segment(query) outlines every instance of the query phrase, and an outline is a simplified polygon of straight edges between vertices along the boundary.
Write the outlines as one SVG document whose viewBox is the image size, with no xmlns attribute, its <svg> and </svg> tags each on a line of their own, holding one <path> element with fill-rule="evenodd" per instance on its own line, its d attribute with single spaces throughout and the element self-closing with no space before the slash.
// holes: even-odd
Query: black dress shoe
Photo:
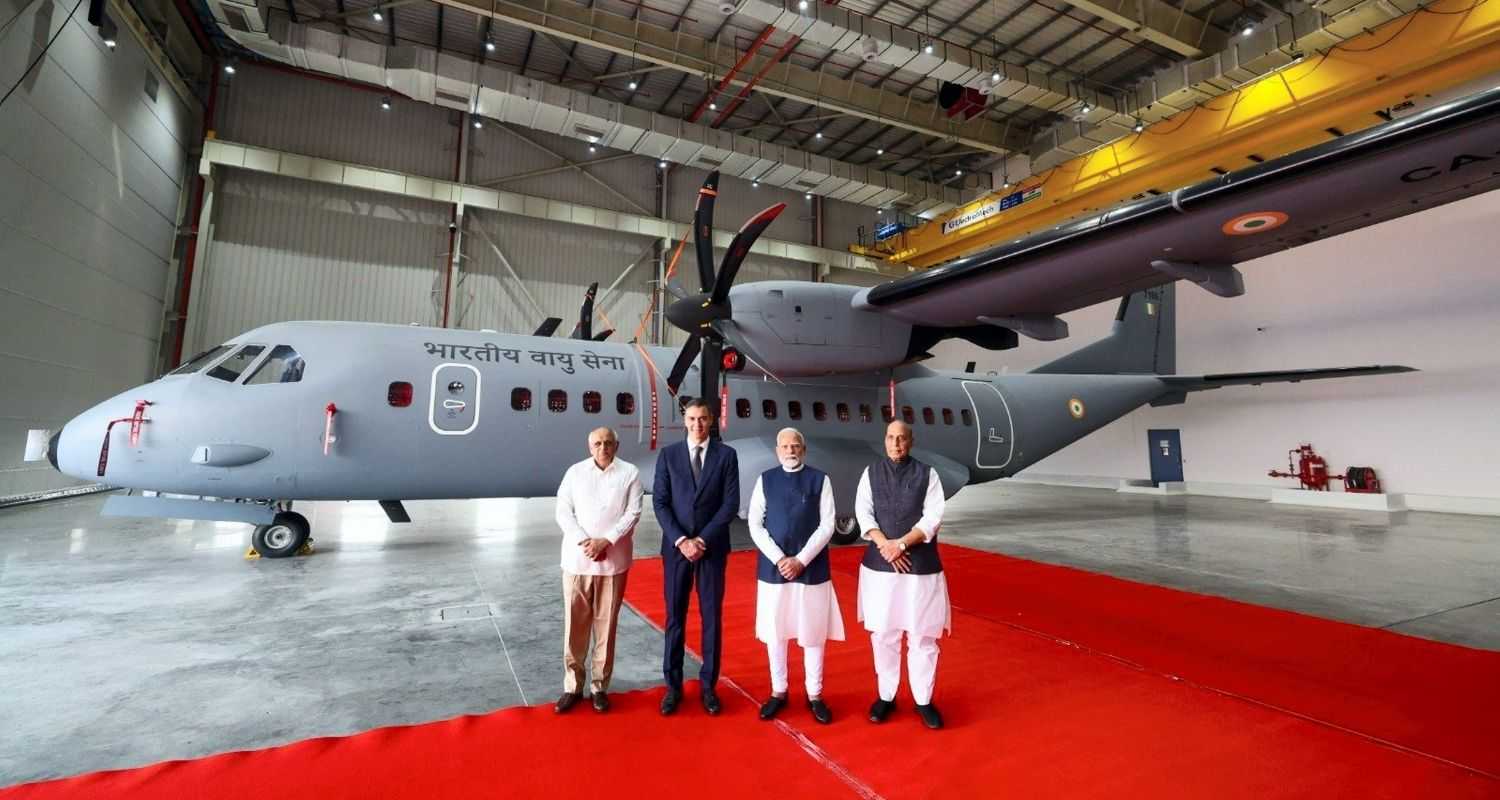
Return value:
<svg viewBox="0 0 1500 800">
<path fill-rule="evenodd" d="M 785 697 L 779 697 L 772 695 L 760 708 L 758 717 L 762 720 L 772 720 L 780 710 L 786 706 L 787 702 Z"/>
<path fill-rule="evenodd" d="M 935 706 L 931 704 L 925 705 L 916 705 L 915 709 L 926 727 L 936 730 L 943 727 L 943 721 L 941 716 Z"/>
<path fill-rule="evenodd" d="M 668 688 L 660 704 L 660 711 L 663 716 L 674 714 L 681 699 L 681 690 L 674 688 Z"/>
<path fill-rule="evenodd" d="M 605 692 L 601 691 L 594 691 L 592 695 L 592 706 L 595 711 L 601 713 L 608 711 L 610 707 L 610 702 Z"/>
<path fill-rule="evenodd" d="M 566 713 L 580 698 L 580 693 L 568 693 L 564 692 L 558 699 L 555 704 L 554 709 L 556 713 Z"/>
<path fill-rule="evenodd" d="M 830 724 L 833 718 L 831 711 L 827 705 L 820 699 L 813 699 L 809 701 L 808 706 L 815 720 L 822 724 Z"/>
<path fill-rule="evenodd" d="M 895 707 L 895 702 L 878 699 L 870 706 L 869 715 L 869 720 L 873 723 L 880 723 L 884 721 L 886 717 Z"/>
<path fill-rule="evenodd" d="M 706 713 L 712 716 L 718 715 L 721 710 L 721 705 L 718 697 L 712 688 L 702 690 L 701 699 L 702 705 Z"/>
</svg>

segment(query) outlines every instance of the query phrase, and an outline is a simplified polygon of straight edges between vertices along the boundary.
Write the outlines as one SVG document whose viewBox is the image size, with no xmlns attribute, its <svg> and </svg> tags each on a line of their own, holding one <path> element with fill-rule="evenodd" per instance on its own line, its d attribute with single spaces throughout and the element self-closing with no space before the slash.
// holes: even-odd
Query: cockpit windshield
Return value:
<svg viewBox="0 0 1500 800">
<path fill-rule="evenodd" d="M 248 345 L 241 348 L 232 355 L 208 371 L 207 376 L 229 382 L 235 381 L 256 359 L 265 348 L 261 345 Z"/>
<path fill-rule="evenodd" d="M 245 385 L 254 385 L 276 383 L 288 383 L 300 381 L 302 377 L 305 363 L 299 354 L 290 346 L 278 345 L 245 381 Z"/>
<path fill-rule="evenodd" d="M 168 375 L 183 375 L 196 372 L 223 355 L 231 349 L 233 345 L 224 344 L 198 354 Z"/>
</svg>

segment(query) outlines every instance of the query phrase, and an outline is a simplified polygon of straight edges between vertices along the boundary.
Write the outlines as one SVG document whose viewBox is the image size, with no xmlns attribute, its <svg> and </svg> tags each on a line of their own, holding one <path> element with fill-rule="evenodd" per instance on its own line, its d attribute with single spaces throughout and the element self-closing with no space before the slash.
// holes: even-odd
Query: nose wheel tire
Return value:
<svg viewBox="0 0 1500 800">
<path fill-rule="evenodd" d="M 851 516 L 841 516 L 836 519 L 832 543 L 836 545 L 846 545 L 853 544 L 858 541 L 860 530 L 857 520 Z"/>
<path fill-rule="evenodd" d="M 311 527 L 305 517 L 295 512 L 282 512 L 277 514 L 270 525 L 257 526 L 252 533 L 251 546 L 264 558 L 285 558 L 296 554 L 308 540 Z"/>
</svg>

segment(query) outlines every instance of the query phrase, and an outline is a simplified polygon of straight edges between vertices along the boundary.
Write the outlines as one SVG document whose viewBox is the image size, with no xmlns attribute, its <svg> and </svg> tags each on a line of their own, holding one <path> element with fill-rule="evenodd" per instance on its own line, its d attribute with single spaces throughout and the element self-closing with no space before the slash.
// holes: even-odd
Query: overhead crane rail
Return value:
<svg viewBox="0 0 1500 800">
<path fill-rule="evenodd" d="M 1282 68 L 1034 176 L 869 247 L 850 246 L 855 253 L 925 269 L 1146 195 L 1155 195 L 1283 155 L 1390 120 L 1395 111 L 1430 97 L 1500 75 L 1500 0 L 1438 0 L 1324 51 L 1301 55 Z"/>
</svg>

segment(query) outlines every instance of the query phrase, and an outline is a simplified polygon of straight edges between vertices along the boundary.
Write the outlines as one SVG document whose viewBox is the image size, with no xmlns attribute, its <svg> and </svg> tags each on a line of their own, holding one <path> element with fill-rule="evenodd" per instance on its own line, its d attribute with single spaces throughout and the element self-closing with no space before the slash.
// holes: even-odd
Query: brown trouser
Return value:
<svg viewBox="0 0 1500 800">
<path fill-rule="evenodd" d="M 590 662 L 592 676 L 591 689 L 596 692 L 607 692 L 613 668 L 617 622 L 628 575 L 627 571 L 614 575 L 576 575 L 563 572 L 563 589 L 565 609 L 564 656 L 565 667 L 564 693 L 579 693 L 584 680 L 584 664 L 589 655 L 590 634 L 594 640 Z"/>
</svg>

